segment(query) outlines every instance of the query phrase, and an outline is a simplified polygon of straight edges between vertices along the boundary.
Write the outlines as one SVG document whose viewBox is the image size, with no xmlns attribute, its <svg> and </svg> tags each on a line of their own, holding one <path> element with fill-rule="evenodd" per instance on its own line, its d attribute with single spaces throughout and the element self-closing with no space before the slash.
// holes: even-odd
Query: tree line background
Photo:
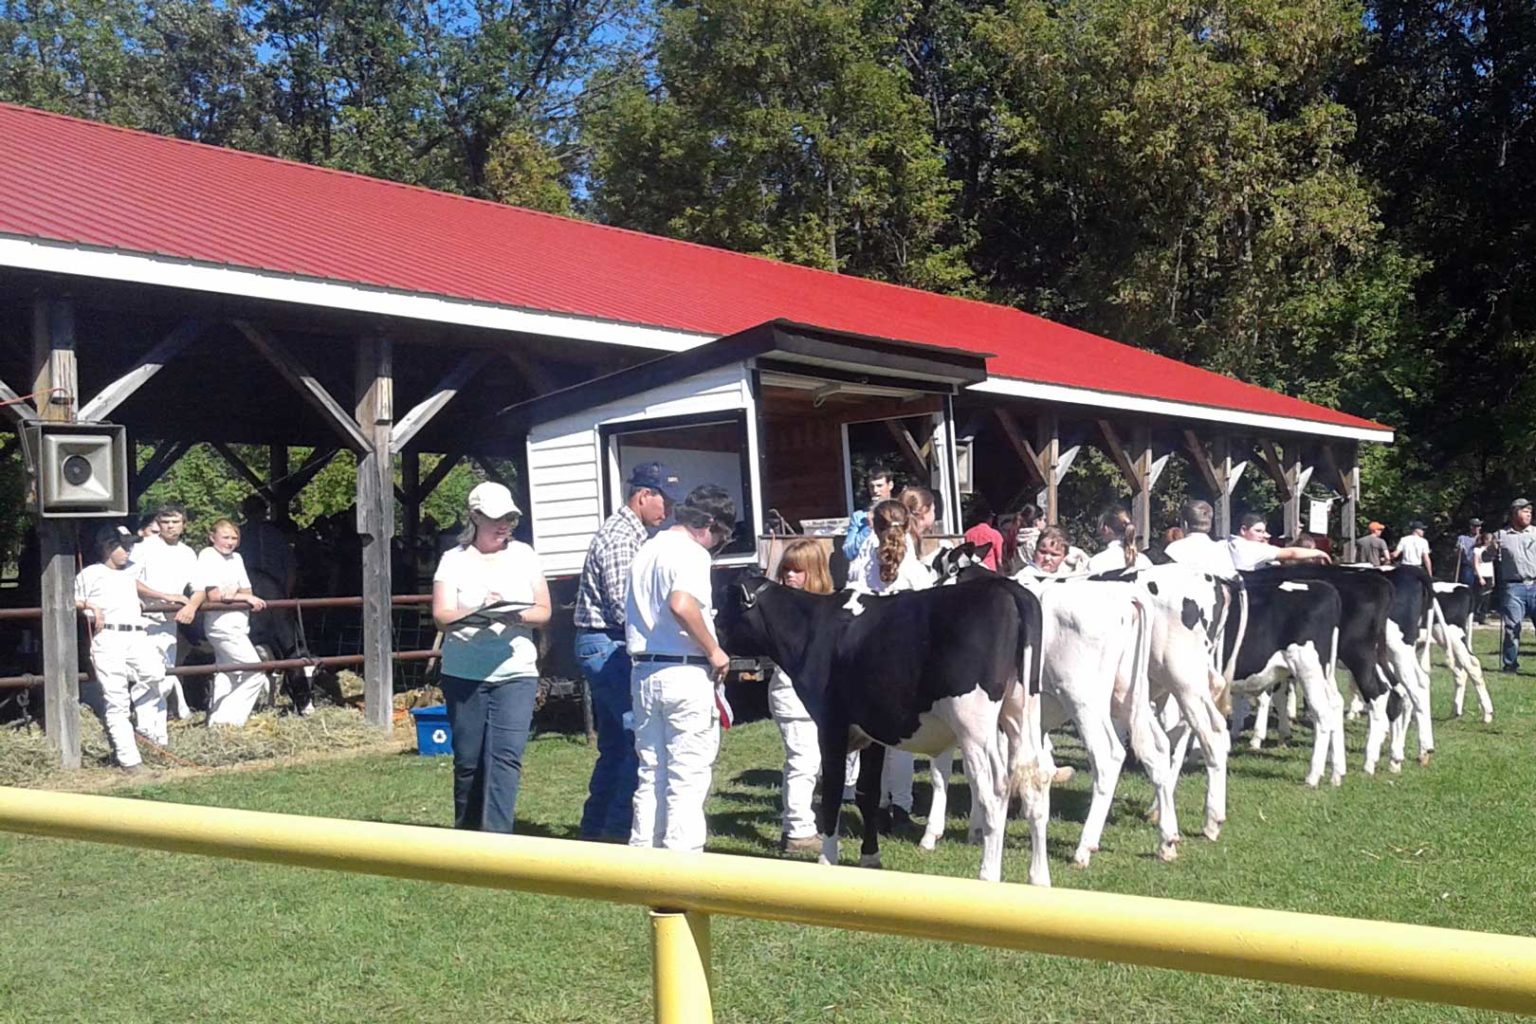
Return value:
<svg viewBox="0 0 1536 1024">
<path fill-rule="evenodd" d="M 1536 4 L 1314 0 L 736 0 L 0 0 L 0 99 L 959 295 L 1001 302 L 1394 426 L 1397 444 L 1364 447 L 1362 519 L 1425 519 L 1441 530 L 1474 513 L 1494 521 L 1516 492 L 1530 495 L 1536 396 L 1532 239 L 1536 224 Z"/>
</svg>

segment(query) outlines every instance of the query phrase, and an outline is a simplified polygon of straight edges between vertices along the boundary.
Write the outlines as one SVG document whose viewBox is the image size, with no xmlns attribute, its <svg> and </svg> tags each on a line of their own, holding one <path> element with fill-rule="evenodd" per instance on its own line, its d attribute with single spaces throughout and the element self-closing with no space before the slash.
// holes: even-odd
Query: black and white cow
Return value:
<svg viewBox="0 0 1536 1024">
<path fill-rule="evenodd" d="M 1433 728 L 1430 705 L 1430 680 L 1428 668 L 1428 648 L 1434 611 L 1433 580 L 1425 570 L 1416 566 L 1398 566 L 1382 573 L 1393 586 L 1393 602 L 1386 628 L 1388 658 L 1385 671 L 1387 680 L 1408 696 L 1414 722 L 1417 726 L 1421 765 L 1429 765 L 1434 748 Z M 1390 717 L 1391 744 L 1389 771 L 1399 772 L 1405 756 L 1405 744 L 1409 718 L 1407 714 L 1389 715 L 1388 700 L 1379 698 L 1373 709 L 1373 732 L 1379 718 Z M 1378 733 L 1373 745 L 1368 738 L 1367 765 L 1374 766 L 1382 742 Z"/>
<path fill-rule="evenodd" d="M 1493 706 L 1484 678 L 1480 662 L 1470 650 L 1471 624 L 1474 600 L 1473 588 L 1465 584 L 1434 582 L 1433 587 L 1437 613 L 1433 625 L 1433 639 L 1444 648 L 1447 666 L 1452 673 L 1455 685 L 1453 705 L 1454 715 L 1459 718 L 1463 715 L 1468 677 L 1474 682 L 1484 724 L 1493 721 Z"/>
<path fill-rule="evenodd" d="M 1229 618 L 1225 640 L 1226 675 L 1231 678 L 1234 697 L 1266 697 L 1286 679 L 1294 679 L 1301 687 L 1314 721 L 1314 745 L 1305 784 L 1317 787 L 1332 752 L 1332 785 L 1339 785 L 1345 773 L 1343 705 L 1334 677 L 1341 632 L 1342 604 L 1338 590 L 1323 580 L 1290 578 L 1285 569 L 1260 569 L 1239 573 L 1243 586 L 1243 606 L 1239 614 Z M 1240 730 L 1248 701 L 1234 700 L 1232 734 Z M 1260 722 L 1267 716 L 1267 700 L 1260 700 Z"/>
<path fill-rule="evenodd" d="M 823 844 L 822 863 L 838 861 L 838 821 L 846 751 L 872 744 L 876 749 L 862 759 L 856 795 L 864 824 L 860 864 L 879 867 L 877 816 L 883 745 L 931 756 L 957 744 L 982 813 L 983 845 L 980 878 L 999 881 L 1009 779 L 1020 780 L 1031 831 L 1030 883 L 1049 885 L 1045 832 L 1049 811 L 1049 782 L 1040 744 L 1041 616 L 1039 600 L 1010 580 L 994 576 L 955 586 L 881 596 L 818 595 L 782 587 L 758 576 L 729 587 L 716 620 L 722 645 L 733 654 L 768 657 L 785 669 L 818 730 L 823 774 L 817 821 Z M 1018 690 L 1023 711 L 1018 733 L 1005 756 L 999 732 L 1003 705 L 1011 690 Z"/>
</svg>

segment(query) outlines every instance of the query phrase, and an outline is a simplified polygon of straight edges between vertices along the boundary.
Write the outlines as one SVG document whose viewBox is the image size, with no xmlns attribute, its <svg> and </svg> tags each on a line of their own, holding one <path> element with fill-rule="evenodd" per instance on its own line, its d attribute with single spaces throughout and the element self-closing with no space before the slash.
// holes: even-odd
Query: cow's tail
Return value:
<svg viewBox="0 0 1536 1024">
<path fill-rule="evenodd" d="M 1231 711 L 1231 692 L 1240 650 L 1245 636 L 1249 610 L 1249 601 L 1245 584 L 1240 576 L 1236 576 L 1225 584 L 1233 593 L 1238 612 L 1237 627 L 1230 653 L 1225 652 L 1225 628 L 1216 647 L 1220 668 L 1221 690 L 1212 696 L 1218 708 L 1224 715 Z"/>
<path fill-rule="evenodd" d="M 1144 719 L 1154 714 L 1151 701 L 1149 663 L 1151 642 L 1150 615 L 1146 601 L 1134 593 L 1130 600 L 1136 616 L 1135 638 L 1132 650 L 1133 662 L 1130 669 L 1127 695 L 1130 702 L 1130 729 L 1133 737 L 1146 735 L 1149 725 Z"/>
<path fill-rule="evenodd" d="M 1020 682 L 1025 686 L 1027 695 L 1036 696 L 1040 695 L 1043 673 L 1043 618 L 1039 597 L 1015 582 L 1011 589 L 1019 615 L 1020 625 L 1017 654 L 1017 662 L 1020 667 Z"/>
</svg>

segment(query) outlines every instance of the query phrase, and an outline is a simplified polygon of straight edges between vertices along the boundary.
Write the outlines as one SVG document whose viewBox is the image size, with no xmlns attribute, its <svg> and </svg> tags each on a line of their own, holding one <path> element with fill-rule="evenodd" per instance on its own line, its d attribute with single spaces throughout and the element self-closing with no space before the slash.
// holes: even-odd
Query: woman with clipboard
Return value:
<svg viewBox="0 0 1536 1024">
<path fill-rule="evenodd" d="M 506 486 L 485 481 L 468 494 L 468 523 L 457 545 L 443 554 L 434 577 L 432 615 L 443 635 L 441 683 L 453 739 L 455 828 L 512 833 L 522 762 L 538 686 L 537 649 L 530 627 L 544 625 L 550 619 L 550 598 L 538 558 L 529 545 L 510 539 L 521 514 Z"/>
</svg>

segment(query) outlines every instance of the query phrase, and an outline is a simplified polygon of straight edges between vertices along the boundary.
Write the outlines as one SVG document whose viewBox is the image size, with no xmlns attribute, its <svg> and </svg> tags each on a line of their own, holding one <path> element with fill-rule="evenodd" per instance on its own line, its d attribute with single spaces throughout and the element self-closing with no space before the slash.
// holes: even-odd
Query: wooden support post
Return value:
<svg viewBox="0 0 1536 1024">
<path fill-rule="evenodd" d="M 1341 535 L 1343 543 L 1342 559 L 1348 561 L 1356 560 L 1357 524 L 1359 512 L 1360 480 L 1358 464 L 1358 444 L 1350 443 L 1343 461 L 1338 466 L 1345 487 L 1341 526 Z"/>
<path fill-rule="evenodd" d="M 1232 495 L 1247 465 L 1247 460 L 1234 463 L 1231 452 L 1231 439 L 1223 435 L 1216 440 L 1219 492 L 1216 497 L 1214 524 L 1214 534 L 1218 539 L 1228 537 L 1235 532 L 1231 511 L 1231 501 Z"/>
<path fill-rule="evenodd" d="M 390 444 L 393 413 L 392 341 L 386 338 L 363 338 L 357 344 L 356 426 L 370 444 L 357 461 L 357 528 L 363 547 L 363 634 L 365 715 L 368 722 L 388 732 L 392 725 L 393 678 L 391 600 L 391 541 L 394 535 L 393 459 Z"/>
<path fill-rule="evenodd" d="M 1302 509 L 1303 493 L 1306 483 L 1302 462 L 1300 457 L 1301 447 L 1299 443 L 1294 442 L 1287 445 L 1288 449 L 1285 470 L 1290 495 L 1285 506 L 1285 535 L 1287 542 L 1293 543 L 1302 530 Z"/>
<path fill-rule="evenodd" d="M 1136 472 L 1135 489 L 1132 496 L 1132 517 L 1140 544 L 1144 549 L 1149 543 L 1152 529 L 1151 510 L 1151 491 L 1155 481 L 1154 460 L 1150 427 L 1138 424 L 1133 430 L 1134 461 Z"/>
<path fill-rule="evenodd" d="M 405 549 L 409 556 L 406 560 L 408 578 L 398 582 L 406 592 L 415 593 L 417 586 L 417 555 L 420 538 L 420 511 L 421 507 L 420 480 L 420 461 L 419 452 L 412 450 L 400 453 L 402 489 L 405 495 L 402 512 L 402 521 Z"/>
<path fill-rule="evenodd" d="M 40 519 L 38 525 L 42 572 L 41 588 L 45 731 L 64 768 L 78 768 L 81 763 L 79 720 L 79 658 L 77 620 L 74 597 L 77 522 L 72 520 Z M 38 418 L 46 421 L 67 422 L 75 419 L 78 392 L 73 307 L 67 301 L 41 300 L 35 304 L 33 323 L 34 392 Z"/>
<path fill-rule="evenodd" d="M 1041 410 L 1036 421 L 1036 450 L 1039 455 L 1041 466 L 1045 471 L 1043 512 L 1048 525 L 1057 525 L 1059 518 L 1059 485 L 1070 463 L 1062 458 L 1059 429 L 1059 418 L 1054 410 Z"/>
</svg>

